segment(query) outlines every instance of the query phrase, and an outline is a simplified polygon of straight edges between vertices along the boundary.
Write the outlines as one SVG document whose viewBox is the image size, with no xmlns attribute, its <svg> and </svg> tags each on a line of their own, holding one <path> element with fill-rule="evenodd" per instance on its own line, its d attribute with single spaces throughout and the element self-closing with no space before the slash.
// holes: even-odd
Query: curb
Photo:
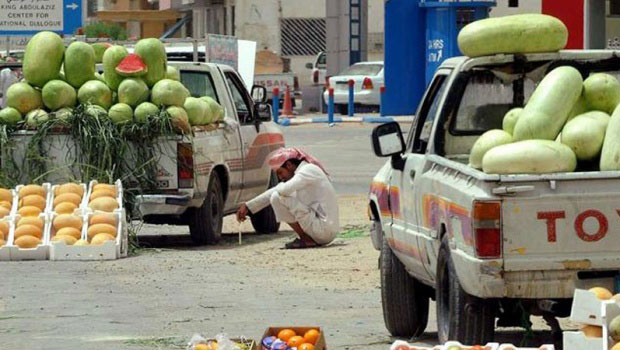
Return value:
<svg viewBox="0 0 620 350">
<path fill-rule="evenodd" d="M 365 116 L 367 117 L 334 117 L 333 122 L 336 123 L 377 123 L 400 122 L 413 122 L 413 116 L 384 117 Z M 306 118 L 301 118 L 295 118 L 291 119 L 287 118 L 281 118 L 277 123 L 282 126 L 287 126 L 300 125 L 314 123 L 328 123 L 328 117 Z"/>
</svg>

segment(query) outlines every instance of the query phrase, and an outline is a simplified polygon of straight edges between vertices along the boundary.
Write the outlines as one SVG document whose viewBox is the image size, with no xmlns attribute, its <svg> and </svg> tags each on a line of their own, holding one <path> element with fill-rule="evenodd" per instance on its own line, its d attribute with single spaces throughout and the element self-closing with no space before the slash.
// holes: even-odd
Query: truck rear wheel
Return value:
<svg viewBox="0 0 620 350">
<path fill-rule="evenodd" d="M 276 233 L 278 232 L 281 224 L 277 222 L 275 214 L 271 206 L 269 206 L 255 214 L 251 215 L 251 222 L 253 227 L 257 233 L 267 234 Z M 272 171 L 269 186 L 269 188 L 274 188 L 277 184 L 277 179 L 276 175 Z"/>
<path fill-rule="evenodd" d="M 484 344 L 493 341 L 495 325 L 495 304 L 491 301 L 478 298 L 470 295 L 465 292 L 459 282 L 453 262 L 450 256 L 450 250 L 447 236 L 443 237 L 440 248 L 437 269 L 436 301 L 438 337 L 441 344 L 451 340 L 458 341 L 464 344 Z"/>
<path fill-rule="evenodd" d="M 426 328 L 428 322 L 429 302 L 429 298 L 425 291 L 425 287 L 413 277 L 409 275 L 402 264 L 394 254 L 388 244 L 386 239 L 383 239 L 380 258 L 381 290 L 383 312 L 385 325 L 391 335 L 401 337 L 416 337 L 422 334 Z"/>
<path fill-rule="evenodd" d="M 191 239 L 196 245 L 215 244 L 220 240 L 222 232 L 223 220 L 223 208 L 224 204 L 223 193 L 218 173 L 212 172 L 210 179 L 206 198 L 200 208 L 192 208 L 189 217 L 189 223 Z"/>
</svg>

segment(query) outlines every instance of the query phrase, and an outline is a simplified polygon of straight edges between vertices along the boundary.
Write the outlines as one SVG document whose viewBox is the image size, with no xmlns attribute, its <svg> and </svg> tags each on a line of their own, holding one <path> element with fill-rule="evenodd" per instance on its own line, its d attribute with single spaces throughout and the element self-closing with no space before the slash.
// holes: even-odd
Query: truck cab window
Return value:
<svg viewBox="0 0 620 350">
<path fill-rule="evenodd" d="M 211 75 L 207 72 L 203 72 L 184 70 L 180 70 L 181 81 L 185 87 L 189 90 L 192 97 L 196 97 L 209 96 L 216 100 L 218 103 L 220 102 L 217 95 Z"/>
<path fill-rule="evenodd" d="M 414 122 L 415 133 L 410 133 L 408 145 L 411 145 L 412 152 L 417 153 L 425 153 L 431 134 L 433 123 L 439 111 L 439 104 L 444 93 L 446 85 L 445 81 L 447 77 L 444 73 L 436 76 L 432 82 L 424 99 L 418 111 L 415 124 Z"/>
<path fill-rule="evenodd" d="M 242 124 L 248 124 L 253 122 L 251 105 L 252 106 L 251 100 L 249 95 L 243 84 L 237 77 L 237 76 L 229 72 L 225 74 L 227 82 L 231 91 L 233 100 L 239 117 L 239 122 Z"/>
</svg>

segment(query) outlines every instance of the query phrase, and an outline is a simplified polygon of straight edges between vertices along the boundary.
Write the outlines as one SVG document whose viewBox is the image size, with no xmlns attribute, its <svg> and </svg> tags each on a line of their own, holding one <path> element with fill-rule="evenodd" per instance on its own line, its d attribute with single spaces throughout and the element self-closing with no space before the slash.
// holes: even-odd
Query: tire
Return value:
<svg viewBox="0 0 620 350">
<path fill-rule="evenodd" d="M 196 245 L 215 244 L 221 239 L 223 220 L 223 214 L 224 200 L 221 182 L 217 173 L 212 172 L 209 183 L 207 195 L 201 207 L 191 209 L 189 217 L 189 223 L 191 239 Z"/>
<path fill-rule="evenodd" d="M 495 328 L 495 302 L 478 298 L 470 295 L 465 292 L 459 282 L 453 262 L 450 257 L 450 251 L 446 235 L 442 240 L 439 252 L 437 271 L 436 301 L 438 337 L 441 344 L 451 340 L 458 341 L 464 344 L 485 344 L 493 341 Z"/>
<path fill-rule="evenodd" d="M 428 322 L 429 304 L 429 298 L 424 286 L 413 277 L 408 274 L 403 265 L 394 254 L 388 244 L 386 239 L 383 239 L 381 250 L 380 263 L 382 305 L 384 320 L 386 327 L 392 336 L 401 337 L 416 337 L 422 334 L 426 328 Z"/>
<path fill-rule="evenodd" d="M 348 115 L 348 105 L 346 104 L 336 104 L 335 107 L 337 112 L 342 115 Z"/>
<path fill-rule="evenodd" d="M 251 215 L 251 222 L 253 227 L 257 233 L 264 234 L 270 234 L 279 232 L 280 224 L 276 220 L 275 214 L 271 206 L 269 206 L 255 214 Z M 270 189 L 277 185 L 277 179 L 276 175 L 272 171 L 269 186 Z"/>
</svg>

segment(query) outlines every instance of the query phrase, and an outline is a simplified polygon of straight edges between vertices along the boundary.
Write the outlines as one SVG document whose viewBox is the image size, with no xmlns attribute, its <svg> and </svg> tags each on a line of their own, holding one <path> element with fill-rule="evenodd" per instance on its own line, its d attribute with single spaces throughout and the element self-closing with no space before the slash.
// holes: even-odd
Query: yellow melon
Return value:
<svg viewBox="0 0 620 350">
<path fill-rule="evenodd" d="M 27 235 L 36 237 L 40 239 L 42 238 L 43 234 L 42 230 L 38 227 L 33 225 L 22 225 L 18 227 L 17 227 L 14 232 L 14 237 L 17 238 L 23 236 L 27 236 Z"/>
<path fill-rule="evenodd" d="M 79 207 L 73 203 L 69 202 L 62 202 L 64 203 L 60 203 L 54 207 L 54 211 L 59 214 L 72 214 Z"/>
<path fill-rule="evenodd" d="M 79 230 L 81 229 L 83 224 L 83 220 L 81 217 L 70 214 L 61 214 L 56 217 L 53 221 L 53 226 L 55 230 L 59 230 L 66 227 L 72 227 Z"/>
<path fill-rule="evenodd" d="M 0 219 L 5 217 L 9 215 L 10 214 L 10 210 L 0 206 Z"/>
<path fill-rule="evenodd" d="M 65 243 L 67 245 L 74 245 L 77 241 L 78 240 L 74 237 L 69 235 L 58 235 L 58 234 L 51 238 L 52 243 L 53 242 L 57 242 L 61 241 Z"/>
<path fill-rule="evenodd" d="M 26 206 L 21 208 L 16 212 L 23 217 L 28 216 L 38 216 L 43 212 L 40 208 L 32 206 Z"/>
<path fill-rule="evenodd" d="M 587 338 L 602 338 L 602 328 L 601 326 L 597 326 L 587 325 L 588 326 L 583 326 L 580 330 L 584 333 Z"/>
<path fill-rule="evenodd" d="M 0 206 L 10 210 L 12 207 L 12 203 L 8 201 L 0 201 Z"/>
<path fill-rule="evenodd" d="M 95 184 L 92 189 L 92 192 L 103 189 L 111 191 L 116 195 L 116 190 L 117 192 L 116 186 L 112 184 L 108 184 L 98 183 L 100 184 Z"/>
<path fill-rule="evenodd" d="M 81 230 L 79 230 L 73 227 L 65 227 L 56 231 L 56 235 L 66 235 L 74 237 L 77 240 L 81 238 Z"/>
<path fill-rule="evenodd" d="M 114 237 L 116 237 L 117 229 L 116 227 L 108 224 L 96 224 L 91 226 L 90 226 L 87 231 L 88 238 L 91 239 L 98 234 L 105 233 L 106 233 Z"/>
<path fill-rule="evenodd" d="M 14 245 L 15 245 L 22 249 L 35 248 L 42 243 L 40 239 L 36 237 L 28 235 L 24 236 L 22 236 L 16 239 L 15 238 Z"/>
<path fill-rule="evenodd" d="M 589 291 L 595 294 L 598 299 L 603 300 L 607 300 L 611 299 L 613 295 L 608 289 L 601 287 L 595 287 L 590 289 L 589 290 Z"/>
<path fill-rule="evenodd" d="M 19 198 L 21 198 L 25 197 L 29 195 L 38 195 L 45 198 L 47 194 L 45 190 L 46 189 L 39 185 L 26 185 L 19 190 Z"/>
<path fill-rule="evenodd" d="M 19 200 L 19 207 L 32 206 L 36 207 L 42 210 L 42 211 L 45 209 L 46 205 L 46 200 L 44 197 L 37 195 L 28 195 Z"/>
<path fill-rule="evenodd" d="M 9 190 L 4 188 L 0 188 L 0 201 L 5 201 L 12 202 L 13 198 L 12 196 L 12 192 Z"/>
<path fill-rule="evenodd" d="M 74 193 L 64 193 L 54 198 L 53 204 L 55 208 L 59 203 L 69 202 L 74 204 L 78 207 L 82 200 L 81 196 L 78 195 Z"/>
<path fill-rule="evenodd" d="M 620 342 L 619 342 L 615 344 L 610 350 L 620 350 Z"/>
<path fill-rule="evenodd" d="M 620 301 L 620 292 L 619 294 L 615 294 L 611 299 L 611 300 Z"/>
<path fill-rule="evenodd" d="M 9 222 L 5 221 L 0 221 L 0 234 L 2 234 L 4 238 L 8 237 L 9 229 Z"/>
<path fill-rule="evenodd" d="M 4 239 L 0 239 L 0 247 L 2 247 L 6 245 L 6 241 Z"/>
<path fill-rule="evenodd" d="M 90 225 L 103 224 L 108 224 L 114 226 L 118 225 L 117 224 L 117 220 L 115 216 L 111 214 L 93 214 L 90 218 L 89 223 Z"/>
<path fill-rule="evenodd" d="M 98 198 L 105 197 L 115 198 L 116 195 L 114 191 L 111 191 L 107 189 L 98 189 L 92 193 L 89 199 L 91 201 Z"/>
<path fill-rule="evenodd" d="M 55 190 L 55 194 L 56 196 L 67 193 L 73 193 L 78 195 L 83 198 L 84 193 L 84 189 L 80 184 L 74 183 L 68 183 L 57 186 Z"/>
<path fill-rule="evenodd" d="M 85 240 L 79 239 L 81 240 L 75 241 L 77 242 L 73 245 L 76 246 L 88 246 L 89 244 L 89 242 Z"/>
<path fill-rule="evenodd" d="M 117 202 L 116 199 L 108 197 L 103 197 L 95 199 L 89 203 L 89 207 L 94 210 L 102 211 L 107 212 L 112 212 L 119 207 Z"/>
<path fill-rule="evenodd" d="M 109 240 L 113 240 L 116 238 L 115 237 L 109 234 L 105 233 L 99 233 L 92 238 L 90 244 L 93 245 L 100 245 Z"/>
<path fill-rule="evenodd" d="M 38 217 L 23 217 L 18 220 L 16 227 L 19 227 L 23 225 L 32 225 L 37 227 L 43 230 L 44 226 L 44 223 L 42 219 Z"/>
</svg>

